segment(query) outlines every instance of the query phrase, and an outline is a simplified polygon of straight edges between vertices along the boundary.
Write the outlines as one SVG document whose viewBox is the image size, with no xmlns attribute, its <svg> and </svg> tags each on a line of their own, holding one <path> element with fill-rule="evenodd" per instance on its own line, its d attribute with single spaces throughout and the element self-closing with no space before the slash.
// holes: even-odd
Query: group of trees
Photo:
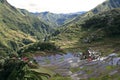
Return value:
<svg viewBox="0 0 120 80">
<path fill-rule="evenodd" d="M 19 59 L 16 57 L 11 56 L 13 57 L 9 58 L 4 59 L 6 58 L 4 58 L 0 59 L 0 80 L 43 80 L 42 77 L 42 76 L 47 78 L 51 76 L 48 74 L 46 74 L 34 71 L 35 70 L 30 70 L 33 68 L 29 65 L 32 65 L 36 63 L 29 63 L 29 62 L 27 59 L 26 61 L 21 59 Z M 37 68 L 37 66 L 33 67 L 36 68 Z"/>
<path fill-rule="evenodd" d="M 24 53 L 34 51 L 59 51 L 59 47 L 54 44 L 55 43 L 45 42 L 37 42 L 35 43 L 34 43 L 28 46 L 26 46 L 18 51 L 18 53 Z"/>
</svg>

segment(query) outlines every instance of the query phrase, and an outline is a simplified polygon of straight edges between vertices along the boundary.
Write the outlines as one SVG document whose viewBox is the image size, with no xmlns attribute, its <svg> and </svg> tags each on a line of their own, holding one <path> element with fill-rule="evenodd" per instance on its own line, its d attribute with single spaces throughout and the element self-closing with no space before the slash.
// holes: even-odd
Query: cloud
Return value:
<svg viewBox="0 0 120 80">
<path fill-rule="evenodd" d="M 30 3 L 29 6 L 34 7 L 37 5 L 35 4 Z"/>
</svg>

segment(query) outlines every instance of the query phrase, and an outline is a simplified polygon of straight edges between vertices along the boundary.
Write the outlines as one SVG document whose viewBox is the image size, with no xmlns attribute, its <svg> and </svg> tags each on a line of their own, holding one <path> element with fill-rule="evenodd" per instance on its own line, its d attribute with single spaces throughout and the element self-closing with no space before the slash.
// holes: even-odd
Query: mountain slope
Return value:
<svg viewBox="0 0 120 80">
<path fill-rule="evenodd" d="M 107 45 L 111 46 L 111 48 L 118 48 L 118 45 L 115 45 L 118 43 L 119 45 L 119 41 L 118 40 L 120 39 L 119 36 L 120 35 L 119 32 L 120 32 L 119 25 L 120 21 L 119 23 L 119 16 L 120 18 L 119 14 L 120 10 L 116 8 L 120 6 L 117 6 L 113 8 L 115 8 L 115 9 L 110 8 L 110 10 L 105 10 L 104 12 L 104 10 L 97 13 L 93 13 L 93 12 L 95 8 L 85 14 L 81 16 L 76 18 L 77 19 L 73 21 L 68 24 L 64 25 L 67 26 L 63 29 L 60 29 L 59 34 L 53 38 L 52 39 L 51 41 L 55 42 L 57 44 L 63 48 L 71 48 L 82 47 L 80 48 L 84 49 L 90 46 L 95 46 L 96 48 L 96 44 L 98 47 L 98 45 L 103 47 L 104 48 L 106 47 L 103 45 Z M 105 1 L 109 3 L 113 6 L 112 4 L 114 4 L 119 2 L 119 0 L 114 0 L 114 3 L 111 3 L 111 0 L 107 1 Z M 116 35 L 119 38 L 115 38 Z M 112 46 L 113 44 L 115 46 L 113 47 Z M 97 5 L 96 9 L 98 7 Z M 114 41 L 117 40 L 116 42 Z M 112 50 L 114 49 L 109 49 Z M 95 36 L 95 40 L 94 38 Z M 99 41 L 100 39 L 100 43 Z M 111 36 L 112 35 L 114 36 Z M 110 42 L 110 45 L 109 44 Z"/>
<path fill-rule="evenodd" d="M 0 9 L 1 9 L 0 13 L 1 17 L 1 22 L 3 22 L 7 26 L 12 29 L 16 29 L 17 30 L 18 29 L 33 36 L 36 36 L 37 34 L 37 36 L 41 34 L 42 32 L 44 35 L 44 31 L 43 33 L 42 29 L 47 29 L 47 27 L 50 27 L 48 25 L 42 22 L 37 18 L 31 15 L 27 14 L 24 14 L 21 12 L 22 11 L 13 7 L 8 4 L 9 5 L 1 4 Z M 37 33 L 38 32 L 40 33 Z"/>
<path fill-rule="evenodd" d="M 120 0 L 106 0 L 106 1 L 101 4 L 100 4 L 91 10 L 85 13 L 84 15 L 80 16 L 77 17 L 70 22 L 64 25 L 65 26 L 67 27 L 68 26 L 75 23 L 79 24 L 84 23 L 84 20 L 86 20 L 90 18 L 96 14 L 100 12 L 106 11 L 109 10 L 116 8 L 119 8 L 120 6 Z"/>
<path fill-rule="evenodd" d="M 106 0 L 106 1 L 99 5 L 91 11 L 94 13 L 97 13 L 103 11 L 109 10 L 120 7 L 120 0 Z"/>
<path fill-rule="evenodd" d="M 9 51 L 9 50 L 14 51 L 16 51 L 21 47 L 27 44 L 34 42 L 39 39 L 39 40 L 43 40 L 46 35 L 49 34 L 50 30 L 50 26 L 45 23 L 41 21 L 36 17 L 35 16 L 30 14 L 29 12 L 18 9 L 12 6 L 5 0 L 0 0 L 0 51 L 4 53 L 4 51 L 10 52 Z"/>
<path fill-rule="evenodd" d="M 92 30 L 93 29 L 94 30 L 101 29 L 102 32 L 104 32 L 104 36 L 108 36 L 107 37 L 111 36 L 115 36 L 120 35 L 120 29 L 119 25 L 120 27 L 119 21 L 120 23 L 119 17 L 120 19 L 120 8 L 115 8 L 117 9 L 114 9 L 107 11 L 99 13 L 96 15 L 95 15 L 91 18 L 87 20 L 86 20 L 84 24 L 82 24 L 82 29 L 87 29 Z M 99 31 L 100 33 L 100 30 Z"/>
<path fill-rule="evenodd" d="M 115 8 L 119 8 L 120 6 L 118 5 L 120 2 L 119 0 L 114 0 L 114 3 L 113 0 L 106 0 L 106 1 L 99 5 L 93 9 L 87 12 L 81 16 L 78 16 L 77 18 L 70 22 L 64 25 L 65 28 L 59 30 L 61 31 L 59 33 L 63 34 L 63 32 L 67 35 L 65 31 L 71 31 L 72 28 L 74 31 L 74 28 L 78 28 L 78 25 L 80 29 L 77 30 L 79 31 L 76 30 L 75 32 L 78 32 L 78 34 L 81 29 L 80 27 L 82 27 L 80 25 L 85 23 L 86 20 L 88 20 L 95 15 L 102 12 L 107 11 L 108 11 Z M 105 5 L 109 8 L 105 9 L 107 8 L 102 4 L 107 4 Z M 97 12 L 95 12 L 96 10 L 97 8 Z M 117 6 L 116 7 L 116 5 L 117 5 Z M 76 27 L 76 25 L 77 25 L 77 26 Z M 74 33 L 73 32 L 73 34 L 74 34 Z"/>
</svg>

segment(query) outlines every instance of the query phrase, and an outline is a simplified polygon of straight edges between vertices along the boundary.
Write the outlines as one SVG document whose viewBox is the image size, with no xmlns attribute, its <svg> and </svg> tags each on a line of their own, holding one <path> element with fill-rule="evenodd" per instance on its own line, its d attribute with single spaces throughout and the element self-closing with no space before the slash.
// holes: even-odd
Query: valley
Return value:
<svg viewBox="0 0 120 80">
<path fill-rule="evenodd" d="M 28 11 L 24 9 L 20 9 L 13 6 L 6 0 L 0 0 L 0 79 L 3 80 L 97 80 L 118 80 L 120 79 L 119 75 L 120 71 L 120 57 L 119 59 L 120 53 L 120 0 L 107 0 L 89 11 L 82 11 L 74 13 L 60 14 L 52 13 L 48 11 L 39 13 L 38 12 L 34 13 Z M 99 54 L 96 53 L 101 53 Z"/>
</svg>

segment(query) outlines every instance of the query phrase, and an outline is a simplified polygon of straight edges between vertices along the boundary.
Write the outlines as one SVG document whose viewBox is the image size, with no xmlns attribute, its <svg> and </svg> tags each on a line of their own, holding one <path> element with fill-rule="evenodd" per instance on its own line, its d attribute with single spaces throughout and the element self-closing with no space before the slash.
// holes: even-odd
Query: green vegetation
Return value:
<svg viewBox="0 0 120 80">
<path fill-rule="evenodd" d="M 63 51 L 57 46 L 54 43 L 50 43 L 50 42 L 36 42 L 36 43 L 31 44 L 20 49 L 18 52 L 20 54 L 26 55 L 27 57 L 28 53 L 30 53 L 29 55 L 33 55 L 34 54 L 35 55 L 35 54 L 39 54 L 39 55 L 49 55 L 49 54 L 55 54 Z M 31 53 L 33 53 L 31 54 Z M 23 53 L 24 53 L 24 54 Z"/>
<path fill-rule="evenodd" d="M 87 80 L 97 80 L 95 79 L 100 80 L 119 80 L 120 78 L 118 74 L 115 74 L 111 76 L 109 75 L 103 75 L 99 77 L 95 78 L 90 78 Z"/>
<path fill-rule="evenodd" d="M 118 0 L 106 0 L 106 1 L 96 7 L 91 11 L 94 13 L 96 13 L 105 11 L 109 10 L 120 7 L 120 1 Z"/>
<path fill-rule="evenodd" d="M 12 57 L 5 59 L 6 58 L 0 59 L 0 76 L 1 80 L 48 80 L 48 78 L 52 76 L 52 72 L 50 75 L 49 73 L 46 69 L 46 71 L 40 68 L 38 68 L 37 64 L 33 63 L 35 62 L 31 63 L 30 64 L 29 59 L 26 58 L 25 60 L 25 58 L 19 59 L 16 57 Z"/>
<path fill-rule="evenodd" d="M 74 68 L 70 68 L 70 70 L 72 73 L 82 70 L 78 67 Z"/>
<path fill-rule="evenodd" d="M 120 6 L 116 6 L 115 9 L 111 9 L 111 7 L 109 11 L 109 9 L 101 11 L 96 12 L 98 13 L 92 13 L 94 12 L 90 11 L 85 14 L 84 15 L 77 18 L 72 22 L 68 24 L 65 25 L 65 28 L 61 29 L 60 30 L 56 35 L 51 37 L 51 42 L 55 42 L 56 44 L 57 45 L 62 46 L 63 49 L 68 50 L 79 51 L 79 50 L 84 52 L 84 51 L 90 47 L 91 47 L 95 50 L 99 50 L 100 51 L 105 55 L 106 55 L 113 52 L 120 52 L 119 47 L 120 31 L 119 27 L 120 19 L 119 21 L 120 13 L 120 9 L 116 7 L 119 7 Z M 110 2 L 108 2 L 112 0 L 106 1 L 112 5 L 112 3 Z M 116 0 L 115 3 L 119 2 L 120 1 Z M 94 7 L 93 11 L 95 9 Z M 97 6 L 98 7 L 101 5 Z"/>
<path fill-rule="evenodd" d="M 1 0 L 0 5 L 0 48 L 3 48 L 1 49 L 0 50 L 0 51 L 4 51 L 5 50 L 7 52 L 12 51 L 12 52 L 16 51 L 15 52 L 21 47 L 30 43 L 36 42 L 37 39 L 38 41 L 38 39 L 42 41 L 43 40 L 45 36 L 49 34 L 51 29 L 47 24 L 39 20 L 38 18 L 31 14 L 27 11 L 18 9 L 12 6 L 5 0 Z"/>
<path fill-rule="evenodd" d="M 91 29 L 91 33 L 93 30 L 95 33 L 95 30 L 99 32 L 98 33 L 102 35 L 103 36 L 108 36 L 106 37 L 113 36 L 119 36 L 120 32 L 120 27 L 119 29 L 120 23 L 119 25 L 120 19 L 119 21 L 120 13 L 120 9 L 118 8 L 119 9 L 115 9 L 108 11 L 100 13 L 94 16 L 88 20 L 86 20 L 84 24 L 82 26 L 83 29 L 86 29 L 90 31 Z M 103 34 L 104 33 L 106 34 Z"/>
<path fill-rule="evenodd" d="M 61 77 L 60 75 L 56 75 L 51 78 L 49 79 L 52 80 L 73 80 L 69 77 Z"/>
<path fill-rule="evenodd" d="M 119 13 L 120 15 L 120 9 L 118 8 L 119 9 L 114 9 L 109 11 L 103 12 L 100 13 L 95 15 L 89 19 L 88 19 L 83 22 L 85 23 L 80 25 L 78 24 L 74 25 L 74 24 L 70 26 L 65 29 L 64 28 L 61 32 L 60 31 L 58 35 L 51 38 L 51 41 L 56 43 L 56 45 L 62 46 L 63 49 L 69 50 L 71 49 L 75 51 L 79 51 L 79 50 L 84 52 L 84 51 L 90 47 L 94 49 L 94 50 L 98 50 L 104 54 L 105 55 L 109 54 L 110 53 L 115 52 L 119 53 L 120 52 L 119 48 L 120 40 L 119 42 L 120 36 L 119 37 L 120 32 L 119 25 L 120 21 L 118 20 L 120 16 Z"/>
</svg>

